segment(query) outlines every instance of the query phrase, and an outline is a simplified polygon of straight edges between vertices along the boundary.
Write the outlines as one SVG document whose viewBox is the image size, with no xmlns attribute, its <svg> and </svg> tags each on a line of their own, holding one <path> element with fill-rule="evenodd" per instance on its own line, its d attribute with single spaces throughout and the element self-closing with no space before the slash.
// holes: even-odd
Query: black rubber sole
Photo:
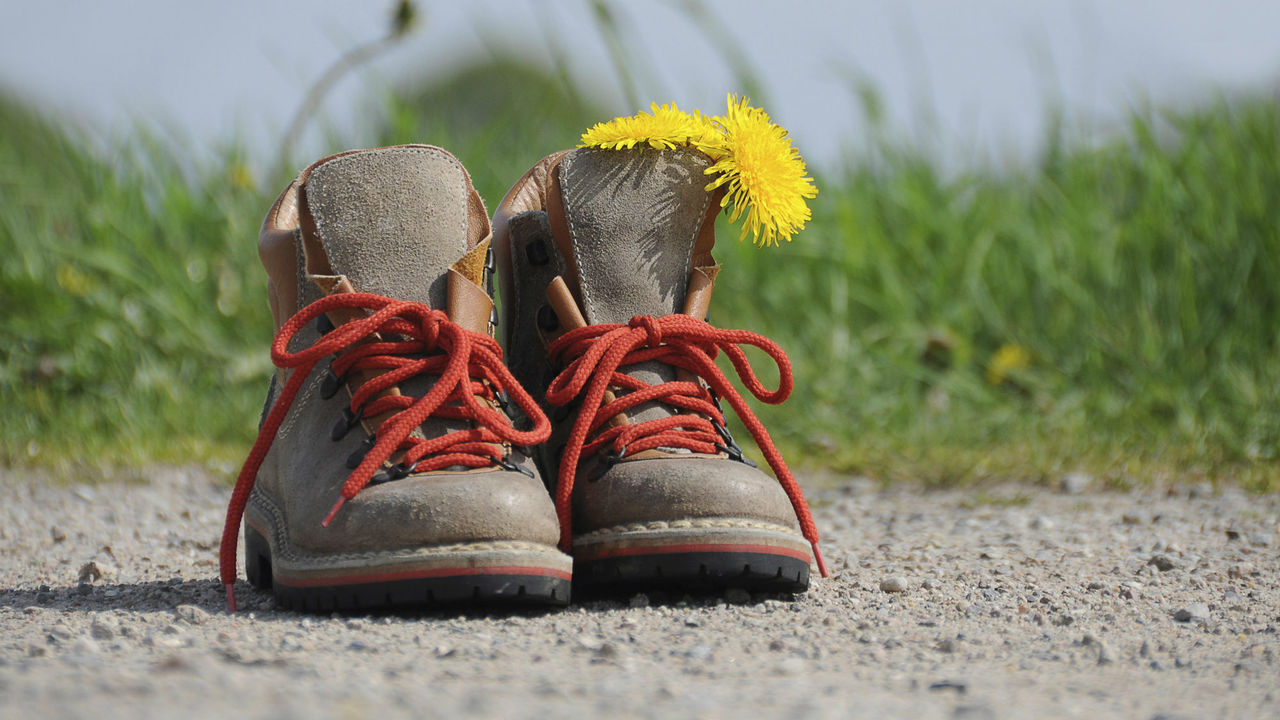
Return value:
<svg viewBox="0 0 1280 720">
<path fill-rule="evenodd" d="M 568 605 L 571 593 L 571 581 L 561 577 L 530 574 L 466 574 L 328 586 L 292 586 L 274 580 L 269 544 L 262 535 L 247 527 L 245 549 L 248 580 L 257 588 L 272 591 L 281 607 L 292 610 L 312 612 L 359 610 L 456 608 L 461 605 L 491 607 L 543 607 Z"/>
<path fill-rule="evenodd" d="M 692 552 L 688 553 L 637 555 L 574 561 L 574 589 L 591 593 L 640 591 L 653 589 L 701 592 L 740 588 L 755 592 L 798 593 L 808 590 L 810 571 L 808 562 L 787 556 L 765 553 Z"/>
</svg>

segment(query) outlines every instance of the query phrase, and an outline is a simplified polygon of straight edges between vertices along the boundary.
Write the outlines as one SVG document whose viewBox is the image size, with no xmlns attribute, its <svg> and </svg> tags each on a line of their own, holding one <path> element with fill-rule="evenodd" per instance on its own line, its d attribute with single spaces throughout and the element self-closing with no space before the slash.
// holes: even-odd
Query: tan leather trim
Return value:
<svg viewBox="0 0 1280 720">
<path fill-rule="evenodd" d="M 553 331 L 545 331 L 539 328 L 539 332 L 545 344 L 549 344 L 570 330 L 585 327 L 587 324 L 577 303 L 564 280 L 561 276 L 557 276 L 551 282 L 546 291 L 546 298 L 559 319 L 559 326 Z"/>
<path fill-rule="evenodd" d="M 453 267 L 447 271 L 447 283 L 448 303 L 447 314 L 452 321 L 465 329 L 488 335 L 489 322 L 493 308 L 492 300 L 483 289 Z"/>
<path fill-rule="evenodd" d="M 491 236 L 486 236 L 476 244 L 461 258 L 453 264 L 452 269 L 458 271 L 468 280 L 478 286 L 483 286 L 487 254 L 491 241 Z"/>
<path fill-rule="evenodd" d="M 296 181 L 286 187 L 269 210 L 262 223 L 258 244 L 259 256 L 268 277 L 267 285 L 268 299 L 276 332 L 298 309 L 297 267 L 298 225 L 298 185 Z"/>
<path fill-rule="evenodd" d="M 691 267 L 698 268 L 705 266 L 712 266 L 716 264 L 712 256 L 712 251 L 715 241 L 715 221 L 722 209 L 721 203 L 724 196 L 724 190 L 723 186 L 713 192 L 709 202 L 706 214 L 692 249 L 691 262 Z"/>
<path fill-rule="evenodd" d="M 495 215 L 495 229 L 500 219 L 507 220 L 526 211 L 546 209 L 546 191 L 551 170 L 558 165 L 569 150 L 564 150 L 547 156 L 532 167 L 514 184 L 500 203 L 499 208 Z"/>
<path fill-rule="evenodd" d="M 692 270 L 686 296 L 686 301 L 683 314 L 691 316 L 699 320 L 704 320 L 707 315 L 714 285 L 714 277 L 720 266 L 696 267 Z M 677 379 L 681 381 L 701 383 L 697 375 L 683 368 L 676 368 Z"/>
<path fill-rule="evenodd" d="M 706 318 L 714 286 L 714 271 L 719 270 L 717 265 L 710 268 L 696 267 L 691 272 L 683 314 L 691 316 L 701 320 Z M 710 275 L 707 270 L 713 271 Z"/>
<path fill-rule="evenodd" d="M 514 295 L 514 281 L 512 269 L 509 222 L 511 218 L 531 210 L 546 210 L 546 189 L 550 168 L 558 164 L 568 150 L 548 155 L 533 166 L 512 186 L 499 204 L 493 218 L 492 226 L 495 262 L 499 269 L 499 290 L 504 303 Z"/>
<path fill-rule="evenodd" d="M 549 225 L 558 250 L 564 262 L 566 273 L 565 282 L 575 298 L 581 296 L 579 270 L 573 248 L 573 239 L 569 229 L 560 181 L 561 165 L 557 164 L 550 169 L 546 191 L 546 210 Z"/>
<path fill-rule="evenodd" d="M 488 213 L 482 199 L 474 188 L 469 174 L 463 166 L 463 175 L 466 183 L 468 200 L 468 213 L 467 220 L 468 234 L 467 247 L 473 249 L 482 244 L 487 244 L 491 236 L 491 228 Z M 462 167 L 459 161 L 458 166 Z"/>
</svg>

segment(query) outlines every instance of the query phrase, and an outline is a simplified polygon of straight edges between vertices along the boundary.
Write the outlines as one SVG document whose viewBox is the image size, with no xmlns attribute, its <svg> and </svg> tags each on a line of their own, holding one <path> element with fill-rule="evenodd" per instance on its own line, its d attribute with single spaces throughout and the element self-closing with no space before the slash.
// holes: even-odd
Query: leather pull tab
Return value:
<svg viewBox="0 0 1280 720">
<path fill-rule="evenodd" d="M 489 335 L 489 326 L 494 306 L 491 298 L 483 289 L 454 268 L 450 268 L 447 273 L 447 313 L 451 321 L 468 330 Z"/>
<path fill-rule="evenodd" d="M 688 315 L 700 320 L 705 320 L 707 315 L 714 285 L 714 278 L 705 271 L 709 269 L 716 270 L 718 265 L 711 268 L 696 268 L 691 272 L 683 314 Z"/>
</svg>

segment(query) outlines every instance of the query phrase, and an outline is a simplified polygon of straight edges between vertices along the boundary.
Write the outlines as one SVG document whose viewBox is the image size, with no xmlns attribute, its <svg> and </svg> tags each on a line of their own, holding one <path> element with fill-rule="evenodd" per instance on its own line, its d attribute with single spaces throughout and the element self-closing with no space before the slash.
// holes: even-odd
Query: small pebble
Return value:
<svg viewBox="0 0 1280 720">
<path fill-rule="evenodd" d="M 78 571 L 78 582 L 83 584 L 87 583 L 91 583 L 101 579 L 102 575 L 101 569 L 95 561 L 90 561 L 83 564 Z"/>
<path fill-rule="evenodd" d="M 648 595 L 642 593 L 638 593 L 630 598 L 628 603 L 630 608 L 645 608 L 650 606 L 650 599 Z"/>
<path fill-rule="evenodd" d="M 879 587 L 881 591 L 892 593 L 901 593 L 907 591 L 907 580 L 901 576 L 890 576 L 881 580 Z"/>
<path fill-rule="evenodd" d="M 118 625 L 113 622 L 100 618 L 93 620 L 90 629 L 90 634 L 94 639 L 103 640 L 111 640 L 119 631 Z"/>
<path fill-rule="evenodd" d="M 1205 603 L 1195 602 L 1177 610 L 1173 616 L 1174 620 L 1181 622 L 1203 622 L 1209 620 L 1209 609 Z"/>
<path fill-rule="evenodd" d="M 603 639 L 595 634 L 585 633 L 578 636 L 577 641 L 582 648 L 593 652 L 599 651 L 605 643 Z"/>
<path fill-rule="evenodd" d="M 1114 654 L 1107 644 L 1100 641 L 1098 643 L 1098 656 L 1097 661 L 1098 665 L 1108 665 L 1114 663 L 1115 659 Z"/>
<path fill-rule="evenodd" d="M 175 614 L 179 619 L 192 625 L 202 625 L 209 621 L 210 615 L 208 612 L 197 606 L 189 604 L 185 604 L 175 607 Z"/>
<path fill-rule="evenodd" d="M 1166 572 L 1176 568 L 1176 564 L 1170 557 L 1163 555 L 1156 555 L 1151 557 L 1147 564 L 1155 567 L 1162 572 Z"/>
</svg>

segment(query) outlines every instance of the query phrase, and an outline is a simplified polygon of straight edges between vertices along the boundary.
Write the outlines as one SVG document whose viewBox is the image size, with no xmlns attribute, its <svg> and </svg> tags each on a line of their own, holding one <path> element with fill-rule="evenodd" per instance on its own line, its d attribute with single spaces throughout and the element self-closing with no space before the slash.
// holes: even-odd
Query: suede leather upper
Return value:
<svg viewBox="0 0 1280 720">
<path fill-rule="evenodd" d="M 454 313 L 465 327 L 484 329 L 492 304 L 486 292 L 474 282 L 476 262 L 467 254 L 484 253 L 490 231 L 481 203 L 460 163 L 445 151 L 427 146 L 407 146 L 346 153 L 325 159 L 306 169 L 267 216 L 260 246 L 274 289 L 271 305 L 287 317 L 303 305 L 342 288 L 420 302 Z M 328 527 L 320 526 L 351 471 L 345 460 L 363 444 L 366 434 L 359 425 L 335 441 L 329 432 L 352 397 L 345 389 L 325 400 L 319 391 L 326 367 L 321 362 L 304 383 L 263 464 L 248 510 L 250 517 L 278 523 L 274 515 L 281 512 L 291 548 L 321 553 L 371 552 L 455 543 L 515 540 L 555 546 L 559 529 L 552 504 L 530 461 L 516 450 L 509 457 L 529 474 L 498 468 L 420 473 L 396 481 L 369 485 L 347 502 Z M 428 438 L 461 426 L 462 421 L 428 420 L 418 431 Z M 401 385 L 403 392 L 419 397 L 429 389 L 434 378 L 416 375 Z M 314 343 L 319 333 L 312 323 L 294 336 L 294 350 Z"/>
<path fill-rule="evenodd" d="M 655 150 L 646 146 L 627 150 L 578 149 L 548 157 L 511 189 L 495 214 L 495 249 L 504 290 L 503 311 L 508 366 L 531 393 L 542 400 L 555 371 L 547 359 L 546 342 L 565 330 L 570 318 L 551 312 L 552 280 L 562 275 L 586 324 L 625 323 L 635 315 L 664 315 L 688 311 L 704 314 L 717 268 L 709 253 L 714 239 L 715 195 L 705 191 L 708 157 L 692 149 Z M 575 535 L 627 524 L 698 518 L 728 518 L 764 522 L 789 532 L 797 526 L 795 513 L 779 482 L 753 467 L 725 458 L 654 449 L 607 466 L 587 457 L 578 470 L 573 496 L 573 524 Z M 544 477 L 552 482 L 557 474 L 562 448 L 579 407 L 557 408 L 543 404 L 554 425 L 552 439 L 536 452 Z M 653 362 L 620 369 L 650 384 L 678 379 L 675 368 Z M 629 410 L 625 422 L 640 422 L 669 415 L 676 411 L 661 403 L 646 403 Z"/>
</svg>

